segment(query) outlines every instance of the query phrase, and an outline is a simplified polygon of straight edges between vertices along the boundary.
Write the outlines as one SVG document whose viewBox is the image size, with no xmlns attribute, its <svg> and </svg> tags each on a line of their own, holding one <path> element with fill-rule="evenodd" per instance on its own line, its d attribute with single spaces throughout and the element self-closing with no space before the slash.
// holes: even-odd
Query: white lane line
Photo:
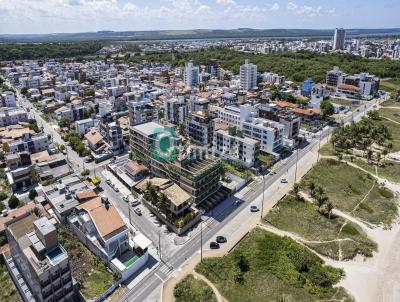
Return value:
<svg viewBox="0 0 400 302">
<path fill-rule="evenodd" d="M 153 274 L 160 280 L 161 280 L 163 283 L 164 279 L 160 277 L 157 273 Z"/>
</svg>

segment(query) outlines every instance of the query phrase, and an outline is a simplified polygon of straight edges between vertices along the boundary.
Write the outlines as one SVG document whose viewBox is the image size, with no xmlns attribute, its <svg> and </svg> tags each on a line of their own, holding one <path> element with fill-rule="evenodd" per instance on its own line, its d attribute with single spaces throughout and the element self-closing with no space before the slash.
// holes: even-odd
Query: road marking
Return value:
<svg viewBox="0 0 400 302">
<path fill-rule="evenodd" d="M 156 273 L 154 273 L 155 276 L 163 282 L 165 280 L 163 279 Z"/>
</svg>

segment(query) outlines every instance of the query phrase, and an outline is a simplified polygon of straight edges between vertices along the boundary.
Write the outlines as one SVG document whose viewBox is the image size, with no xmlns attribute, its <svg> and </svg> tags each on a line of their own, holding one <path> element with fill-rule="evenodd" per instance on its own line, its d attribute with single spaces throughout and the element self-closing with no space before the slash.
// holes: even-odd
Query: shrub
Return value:
<svg viewBox="0 0 400 302">
<path fill-rule="evenodd" d="M 14 209 L 18 207 L 20 203 L 20 200 L 14 195 L 13 195 L 9 198 L 8 202 L 8 206 L 12 209 Z"/>
<path fill-rule="evenodd" d="M 35 189 L 31 189 L 29 192 L 29 198 L 30 200 L 34 200 L 38 195 L 37 191 Z"/>
<path fill-rule="evenodd" d="M 1 201 L 5 200 L 8 196 L 9 195 L 5 192 L 0 192 L 0 201 Z"/>
</svg>

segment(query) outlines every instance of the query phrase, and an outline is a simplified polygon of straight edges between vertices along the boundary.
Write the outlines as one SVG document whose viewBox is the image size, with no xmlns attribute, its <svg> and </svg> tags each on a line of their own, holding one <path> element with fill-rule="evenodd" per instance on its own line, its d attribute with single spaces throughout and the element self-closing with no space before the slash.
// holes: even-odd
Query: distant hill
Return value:
<svg viewBox="0 0 400 302">
<path fill-rule="evenodd" d="M 175 40 L 194 39 L 253 38 L 325 38 L 333 36 L 333 30 L 319 29 L 261 29 L 239 28 L 237 29 L 204 29 L 182 30 L 164 30 L 142 31 L 107 31 L 107 30 L 95 32 L 69 33 L 35 34 L 0 34 L 0 43 L 29 43 L 33 42 L 37 43 L 52 42 L 87 41 L 99 40 L 108 41 L 133 41 L 156 40 Z M 386 29 L 346 29 L 347 36 L 353 37 L 372 36 L 400 36 L 400 28 L 388 28 Z"/>
</svg>

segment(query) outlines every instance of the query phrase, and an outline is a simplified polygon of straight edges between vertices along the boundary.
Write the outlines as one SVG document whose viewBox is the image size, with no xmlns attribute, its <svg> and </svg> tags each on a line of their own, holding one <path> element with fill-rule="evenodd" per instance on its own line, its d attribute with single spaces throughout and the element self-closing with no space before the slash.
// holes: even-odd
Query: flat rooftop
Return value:
<svg viewBox="0 0 400 302">
<path fill-rule="evenodd" d="M 159 131 L 164 128 L 164 126 L 155 122 L 151 121 L 153 122 L 150 122 L 134 126 L 132 128 L 146 136 L 149 136 Z"/>
</svg>

